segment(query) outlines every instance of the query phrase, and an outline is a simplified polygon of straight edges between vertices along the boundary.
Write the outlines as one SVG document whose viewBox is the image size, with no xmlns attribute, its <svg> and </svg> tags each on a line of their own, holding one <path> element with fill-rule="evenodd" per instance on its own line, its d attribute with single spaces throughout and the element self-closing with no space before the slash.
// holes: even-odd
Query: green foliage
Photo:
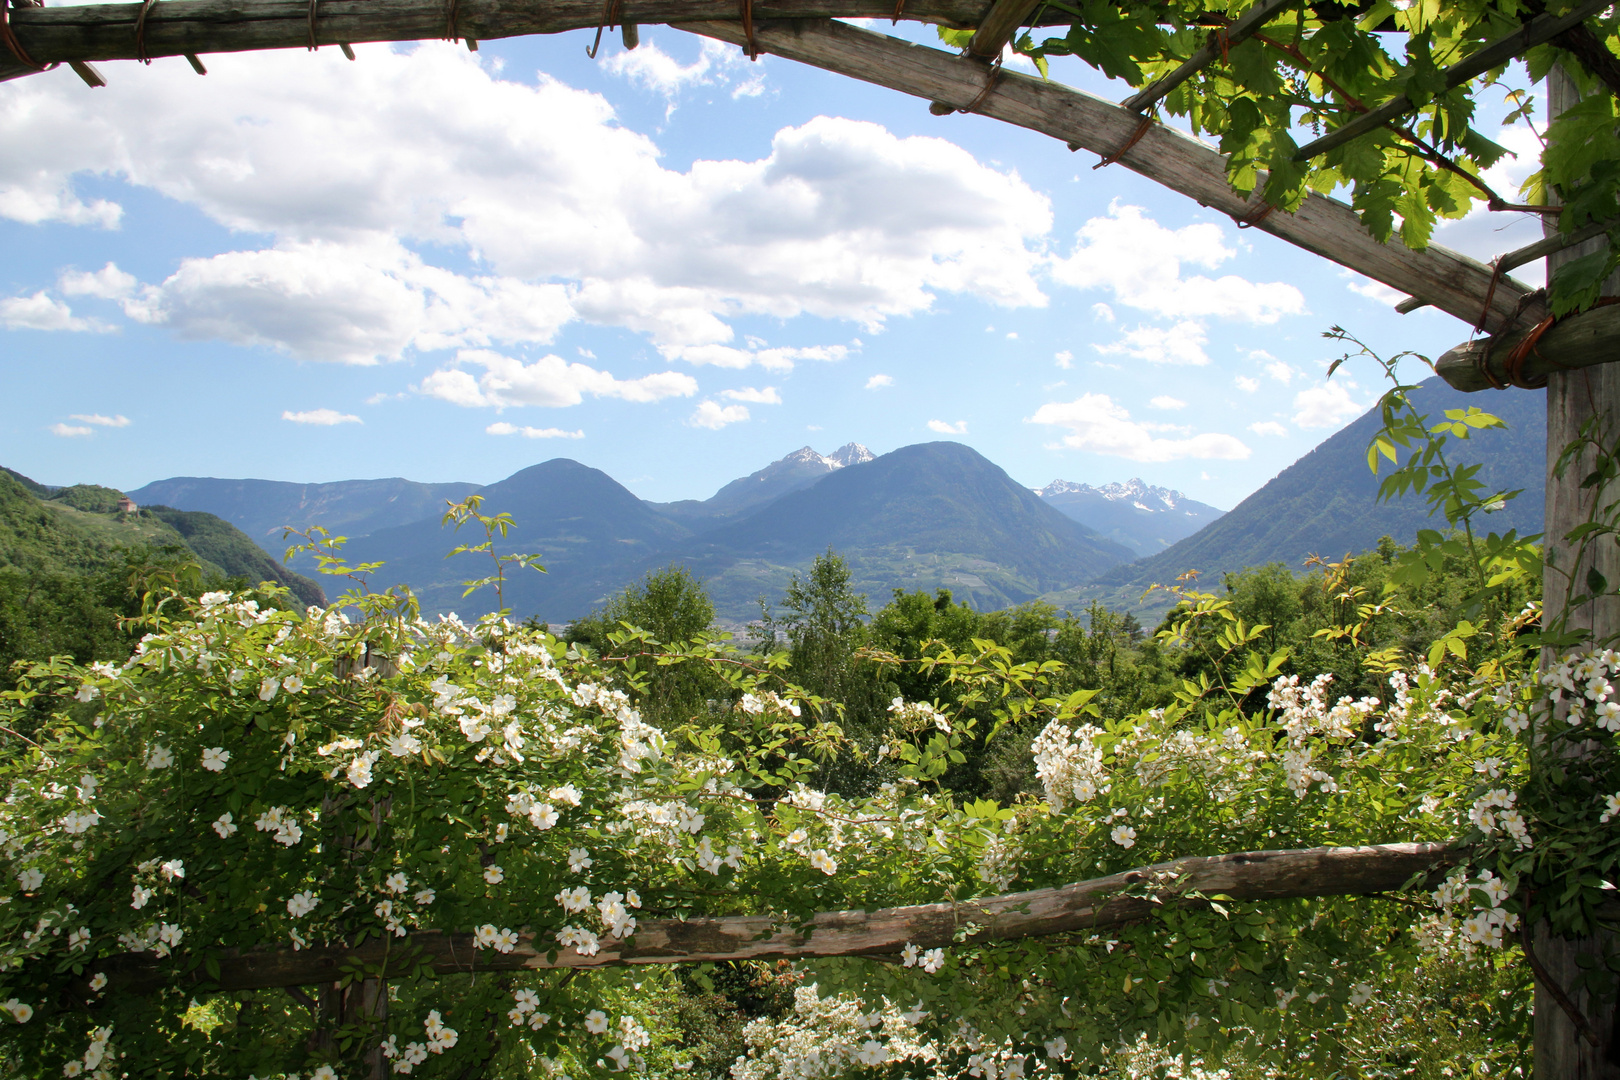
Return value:
<svg viewBox="0 0 1620 1080">
<path fill-rule="evenodd" d="M 124 497 L 121 491 L 92 484 L 77 484 L 54 491 L 48 498 L 87 513 L 109 514 L 118 512 L 119 502 Z"/>
</svg>

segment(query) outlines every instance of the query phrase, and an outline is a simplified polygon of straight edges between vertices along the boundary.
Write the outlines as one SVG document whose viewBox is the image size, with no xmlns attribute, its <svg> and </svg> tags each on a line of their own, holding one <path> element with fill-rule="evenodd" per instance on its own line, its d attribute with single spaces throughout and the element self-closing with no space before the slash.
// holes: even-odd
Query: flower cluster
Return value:
<svg viewBox="0 0 1620 1080">
<path fill-rule="evenodd" d="M 1506 933 L 1518 930 L 1520 916 L 1504 908 L 1510 894 L 1506 883 L 1487 869 L 1481 871 L 1470 881 L 1465 870 L 1459 869 L 1450 874 L 1431 896 L 1441 911 L 1422 922 L 1417 929 L 1418 938 L 1428 947 L 1437 950 L 1454 947 L 1468 954 L 1480 946 L 1498 949 L 1504 947 Z M 1459 918 L 1458 909 L 1472 909 L 1467 916 Z"/>
<path fill-rule="evenodd" d="M 1611 648 L 1594 652 L 1571 652 L 1549 667 L 1540 677 L 1545 695 L 1538 700 L 1538 707 L 1561 714 L 1566 723 L 1573 727 L 1591 722 L 1604 731 L 1620 732 L 1620 699 L 1613 684 L 1620 676 L 1620 654 Z"/>
</svg>

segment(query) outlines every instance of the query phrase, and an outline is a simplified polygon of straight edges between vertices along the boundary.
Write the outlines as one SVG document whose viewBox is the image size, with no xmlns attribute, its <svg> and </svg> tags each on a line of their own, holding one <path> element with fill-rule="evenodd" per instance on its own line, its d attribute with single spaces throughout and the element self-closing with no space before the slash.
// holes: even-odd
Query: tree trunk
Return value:
<svg viewBox="0 0 1620 1080">
<path fill-rule="evenodd" d="M 1620 598 L 1611 592 L 1597 600 L 1566 610 L 1565 597 L 1587 592 L 1587 570 L 1596 569 L 1613 586 L 1620 581 L 1620 546 L 1604 538 L 1581 552 L 1563 537 L 1588 516 L 1594 499 L 1607 499 L 1602 485 L 1583 489 L 1580 484 L 1591 468 L 1591 456 L 1569 463 L 1559 478 L 1553 471 L 1562 449 L 1576 438 L 1583 424 L 1593 417 L 1601 418 L 1603 444 L 1612 445 L 1620 434 L 1620 364 L 1602 363 L 1575 371 L 1553 371 L 1547 378 L 1547 458 L 1543 626 L 1552 627 L 1566 617 L 1569 629 L 1581 628 L 1592 643 L 1608 643 L 1620 630 Z M 1596 1046 L 1586 1038 L 1550 988 L 1538 976 L 1534 1004 L 1535 1077 L 1547 1080 L 1620 1080 L 1620 1034 L 1615 1000 L 1598 999 L 1578 982 L 1583 971 L 1578 962 L 1583 957 L 1599 957 L 1616 943 L 1612 934 L 1576 939 L 1553 937 L 1545 923 L 1535 927 L 1534 948 L 1544 976 L 1564 990 L 1595 1038 Z M 1555 117 L 1578 101 L 1579 95 L 1569 77 L 1556 65 L 1548 77 L 1549 116 Z M 1609 242 L 1605 236 L 1548 256 L 1548 272 Z M 1608 281 L 1605 293 L 1620 293 L 1620 277 Z"/>
</svg>

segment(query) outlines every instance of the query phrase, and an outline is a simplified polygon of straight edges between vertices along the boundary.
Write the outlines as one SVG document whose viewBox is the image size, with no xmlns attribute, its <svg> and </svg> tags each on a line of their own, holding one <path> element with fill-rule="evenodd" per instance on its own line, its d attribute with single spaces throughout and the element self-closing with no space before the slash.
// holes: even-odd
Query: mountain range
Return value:
<svg viewBox="0 0 1620 1080">
<path fill-rule="evenodd" d="M 681 562 L 707 584 L 722 619 L 735 625 L 755 615 L 757 597 L 777 597 L 792 575 L 830 547 L 849 560 L 856 585 L 878 606 L 892 589 L 946 589 L 983 610 L 1040 598 L 1075 609 L 1094 599 L 1137 611 L 1152 612 L 1163 600 L 1140 600 L 1146 586 L 1198 569 L 1211 584 L 1224 572 L 1276 561 L 1298 571 L 1312 554 L 1337 555 L 1371 548 L 1386 533 L 1405 543 L 1433 522 L 1420 501 L 1380 504 L 1365 450 L 1380 421 L 1375 408 L 1328 439 L 1228 512 L 1138 479 L 1097 485 L 1059 480 L 1037 490 L 1021 486 L 971 448 L 946 442 L 908 446 L 879 457 L 855 442 L 826 455 L 806 446 L 700 500 L 658 503 L 641 500 L 602 471 L 564 458 L 543 462 L 489 486 L 460 483 L 425 484 L 399 478 L 310 484 L 189 477 L 159 481 L 129 493 L 138 500 L 209 512 L 231 521 L 272 552 L 280 552 L 282 526 L 319 524 L 351 537 L 346 553 L 354 560 L 385 560 L 379 581 L 408 581 L 430 611 L 487 608 L 494 598 L 461 598 L 461 581 L 490 572 L 467 555 L 445 561 L 448 548 L 484 537 L 448 534 L 440 525 L 445 503 L 478 491 L 485 513 L 510 512 L 517 521 L 504 549 L 538 552 L 548 573 L 528 572 L 509 584 L 503 600 L 518 614 L 560 623 L 586 613 L 623 585 L 656 568 Z M 1412 400 L 1427 413 L 1479 404 L 1505 418 L 1509 428 L 1482 432 L 1453 450 L 1460 462 L 1480 462 L 1485 483 L 1526 492 L 1485 524 L 1499 531 L 1539 532 L 1544 465 L 1544 394 L 1530 392 L 1464 396 L 1432 378 L 1415 390 Z"/>
</svg>

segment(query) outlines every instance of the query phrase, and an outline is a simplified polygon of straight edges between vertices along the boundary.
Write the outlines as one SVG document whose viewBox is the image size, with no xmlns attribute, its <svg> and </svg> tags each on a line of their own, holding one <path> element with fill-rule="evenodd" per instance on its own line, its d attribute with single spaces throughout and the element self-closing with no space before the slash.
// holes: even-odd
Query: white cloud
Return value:
<svg viewBox="0 0 1620 1080">
<path fill-rule="evenodd" d="M 733 423 L 747 421 L 750 417 L 749 409 L 742 405 L 722 406 L 712 400 L 703 400 L 688 420 L 690 425 L 716 430 Z"/>
<path fill-rule="evenodd" d="M 1124 355 L 1151 362 L 1198 366 L 1206 365 L 1211 361 L 1203 348 L 1206 338 L 1204 327 L 1197 322 L 1182 321 L 1167 327 L 1141 326 L 1125 332 L 1120 339 L 1110 344 L 1092 346 L 1100 353 L 1107 355 Z"/>
<path fill-rule="evenodd" d="M 1406 299 L 1409 295 L 1383 283 L 1348 270 L 1343 270 L 1339 276 L 1347 280 L 1348 290 L 1365 298 L 1384 305 L 1392 306 Z"/>
<path fill-rule="evenodd" d="M 586 394 L 644 403 L 674 396 L 691 396 L 697 392 L 697 381 L 687 374 L 669 371 L 621 381 L 610 373 L 549 354 L 529 364 L 490 350 L 467 349 L 459 351 L 452 366 L 430 373 L 416 388 L 416 392 L 466 407 L 508 407 L 521 406 L 566 407 L 580 404 Z M 464 369 L 463 364 L 484 369 L 480 376 Z"/>
<path fill-rule="evenodd" d="M 486 433 L 499 436 L 518 435 L 531 439 L 543 439 L 556 438 L 579 439 L 584 437 L 583 430 L 570 431 L 554 427 L 540 428 L 529 426 L 518 426 L 505 422 L 494 422 L 486 427 Z"/>
<path fill-rule="evenodd" d="M 59 279 L 58 287 L 66 296 L 85 295 L 103 299 L 121 299 L 133 292 L 137 284 L 135 276 L 120 269 L 110 260 L 101 270 L 93 272 L 68 271 L 63 273 Z"/>
<path fill-rule="evenodd" d="M 351 414 L 345 414 L 329 408 L 321 408 L 307 411 L 283 411 L 281 419 L 300 424 L 323 426 L 334 426 L 347 423 L 364 423 L 359 416 Z"/>
<path fill-rule="evenodd" d="M 1234 384 L 1237 388 L 1246 393 L 1254 393 L 1259 389 L 1260 385 L 1259 381 L 1246 376 L 1238 376 L 1234 378 Z"/>
<path fill-rule="evenodd" d="M 715 344 L 661 346 L 660 351 L 667 359 L 676 359 L 698 366 L 713 366 L 736 369 L 745 369 L 757 363 L 768 370 L 776 372 L 790 372 L 799 360 L 813 360 L 836 362 L 845 359 L 851 351 L 850 347 L 841 345 L 800 347 L 781 347 L 769 348 L 750 339 L 746 348 Z"/>
<path fill-rule="evenodd" d="M 1307 429 L 1339 426 L 1361 414 L 1367 407 L 1352 399 L 1344 385 L 1337 383 L 1328 383 L 1321 386 L 1300 391 L 1294 398 L 1295 413 L 1292 419 L 1296 426 Z"/>
<path fill-rule="evenodd" d="M 1249 425 L 1248 430 L 1259 436 L 1285 436 L 1289 433 L 1282 424 L 1272 421 L 1261 421 Z"/>
<path fill-rule="evenodd" d="M 1288 385 L 1296 376 L 1302 375 L 1299 371 L 1283 361 L 1272 360 L 1264 365 L 1264 369 L 1268 376 L 1274 380 Z"/>
<path fill-rule="evenodd" d="M 939 434 L 966 434 L 967 428 L 965 421 L 959 421 L 954 424 L 936 419 L 932 419 L 927 422 L 928 429 Z"/>
<path fill-rule="evenodd" d="M 465 345 L 551 341 L 560 327 L 576 316 L 567 287 L 490 276 L 468 277 L 432 266 L 394 240 L 368 242 L 290 242 L 272 249 L 230 252 L 208 258 L 185 258 L 173 276 L 124 303 L 126 313 L 139 321 L 167 325 L 181 338 L 263 346 L 313 359 L 364 365 L 402 357 L 410 349 L 433 350 Z"/>
<path fill-rule="evenodd" d="M 19 221 L 115 225 L 120 208 L 79 198 L 80 177 L 104 177 L 154 191 L 233 231 L 273 237 L 265 249 L 194 255 L 151 294 L 128 300 L 131 316 L 169 325 L 181 336 L 263 345 L 314 358 L 366 363 L 418 350 L 552 342 L 560 325 L 578 319 L 647 333 L 659 347 L 724 345 L 735 337 L 729 320 L 753 314 L 784 320 L 804 313 L 876 328 L 890 318 L 927 310 L 942 293 L 962 293 L 1003 306 L 1042 306 L 1039 250 L 1053 220 L 1049 200 L 1012 172 L 990 167 L 943 138 L 896 136 L 877 124 L 823 116 L 775 133 L 769 153 L 755 160 L 697 161 L 684 170 L 666 168 L 653 140 L 620 124 L 605 99 L 540 75 L 536 85 L 502 80 L 493 61 L 447 44 L 425 43 L 412 49 L 364 46 L 360 64 L 287 52 L 240 53 L 211 73 L 204 93 L 185 65 L 155 65 L 89 110 L 80 90 L 52 78 L 0 85 L 0 143 L 36 150 L 0 159 L 0 215 Z M 478 274 L 433 266 L 440 250 L 459 267 L 471 256 Z"/>
<path fill-rule="evenodd" d="M 83 423 L 98 426 L 118 428 L 129 426 L 132 422 L 129 418 L 120 414 L 108 416 L 101 414 L 71 414 L 70 419 Z"/>
<path fill-rule="evenodd" d="M 95 319 L 76 318 L 66 303 L 49 296 L 42 290 L 31 296 L 0 298 L 0 325 L 12 330 L 95 332 L 107 332 L 114 328 Z"/>
<path fill-rule="evenodd" d="M 1128 411 L 1113 402 L 1108 395 L 1087 393 L 1070 403 L 1051 403 L 1042 405 L 1029 422 L 1056 425 L 1070 430 L 1061 440 L 1061 446 L 1142 462 L 1165 462 L 1188 458 L 1247 459 L 1252 451 L 1231 435 L 1206 433 L 1177 438 L 1162 438 L 1154 434 L 1167 426 L 1131 421 Z"/>
<path fill-rule="evenodd" d="M 1055 354 L 1054 358 L 1057 365 L 1060 369 L 1068 370 L 1072 367 L 1073 357 L 1072 351 L 1068 350 L 1061 350 Z"/>
<path fill-rule="evenodd" d="M 1015 331 L 1009 331 L 1005 336 L 1007 340 L 1018 340 L 1018 333 Z"/>
<path fill-rule="evenodd" d="M 1168 410 L 1177 410 L 1185 408 L 1187 403 L 1183 400 L 1167 395 L 1160 395 L 1151 399 L 1150 404 L 1153 408 Z"/>
<path fill-rule="evenodd" d="M 75 426 L 58 422 L 52 425 L 49 430 L 55 435 L 62 437 L 80 437 L 92 435 L 94 430 L 88 426 Z"/>
<path fill-rule="evenodd" d="M 1080 289 L 1105 288 L 1120 303 L 1164 317 L 1214 316 L 1262 324 L 1274 323 L 1282 316 L 1304 312 L 1304 297 L 1296 287 L 1283 282 L 1257 283 L 1231 274 L 1214 279 L 1202 275 L 1182 277 L 1183 263 L 1213 269 L 1237 253 L 1224 244 L 1222 227 L 1214 224 L 1194 224 L 1172 231 L 1146 216 L 1141 208 L 1114 202 L 1105 217 L 1092 218 L 1078 231 L 1076 247 L 1068 258 L 1053 261 L 1053 278 Z"/>
<path fill-rule="evenodd" d="M 737 48 L 709 39 L 700 39 L 700 54 L 692 63 L 684 65 L 649 41 L 632 50 L 618 51 L 607 57 L 602 66 L 608 73 L 624 77 L 633 84 L 671 99 L 689 87 L 723 83 L 753 67 L 757 75 L 757 65 L 751 65 Z M 732 96 L 755 96 L 763 90 L 763 84 L 755 78 L 743 80 Z"/>
<path fill-rule="evenodd" d="M 782 399 L 775 387 L 767 387 L 760 389 L 746 387 L 738 389 L 729 389 L 722 391 L 722 397 L 732 400 L 756 404 L 782 404 Z"/>
<path fill-rule="evenodd" d="M 1115 322 L 1116 316 L 1109 304 L 1098 302 L 1092 305 L 1091 309 L 1095 321 L 1110 323 Z"/>
<path fill-rule="evenodd" d="M 865 389 L 872 390 L 891 386 L 895 383 L 893 377 L 886 374 L 875 374 L 868 379 L 865 385 Z"/>
</svg>

